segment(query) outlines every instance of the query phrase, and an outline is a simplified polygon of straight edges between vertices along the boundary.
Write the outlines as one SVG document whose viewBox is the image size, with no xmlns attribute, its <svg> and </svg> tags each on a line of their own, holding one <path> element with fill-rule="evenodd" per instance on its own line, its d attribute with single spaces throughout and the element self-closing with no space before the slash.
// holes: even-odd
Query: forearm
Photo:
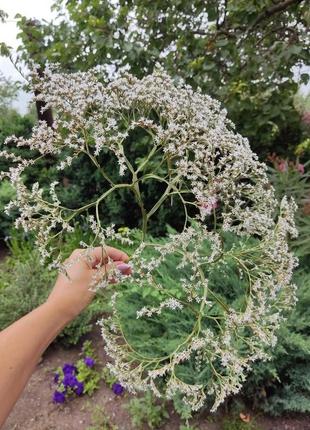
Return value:
<svg viewBox="0 0 310 430">
<path fill-rule="evenodd" d="M 0 347 L 1 355 L 0 378 L 0 426 L 1 426 L 20 395 L 39 360 L 42 354 L 48 346 L 62 329 L 69 321 L 68 317 L 58 310 L 53 303 L 46 302 L 42 305 L 7 328 L 0 333 Z"/>
<path fill-rule="evenodd" d="M 75 250 L 67 261 L 67 276 L 60 273 L 53 289 L 46 303 L 42 305 L 0 333 L 0 357 L 1 361 L 0 372 L 0 428 L 23 390 L 37 363 L 42 354 L 58 333 L 90 303 L 94 296 L 93 287 L 95 281 L 100 281 L 112 267 L 119 266 L 122 273 L 128 275 L 132 272 L 130 266 L 124 263 L 129 260 L 127 254 L 114 248 L 106 246 L 104 250 L 104 259 L 102 247 L 93 248 L 90 255 L 85 256 L 85 250 Z M 114 265 L 110 264 L 112 259 Z M 101 266 L 103 270 L 97 269 Z"/>
</svg>

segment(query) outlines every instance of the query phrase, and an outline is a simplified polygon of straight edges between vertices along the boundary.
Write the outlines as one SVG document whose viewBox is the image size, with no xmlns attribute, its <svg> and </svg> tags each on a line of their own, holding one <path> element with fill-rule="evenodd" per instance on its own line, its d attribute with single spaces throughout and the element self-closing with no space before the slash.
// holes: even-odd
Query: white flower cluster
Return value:
<svg viewBox="0 0 310 430">
<path fill-rule="evenodd" d="M 132 345 L 118 343 L 122 329 L 115 307 L 114 319 L 101 321 L 102 333 L 106 343 L 106 351 L 113 359 L 110 369 L 128 389 L 134 392 L 138 390 L 152 389 L 155 395 L 159 395 L 161 384 L 164 378 L 166 386 L 165 396 L 172 397 L 178 393 L 183 393 L 185 401 L 196 411 L 204 404 L 208 395 L 215 399 L 211 410 L 215 411 L 228 395 L 239 392 L 252 363 L 256 360 L 269 358 L 265 351 L 276 342 L 275 333 L 283 319 L 282 312 L 295 304 L 295 286 L 291 284 L 292 272 L 296 264 L 296 260 L 289 251 L 286 240 L 288 233 L 292 233 L 292 214 L 294 210 L 294 203 L 290 204 L 284 199 L 278 221 L 274 229 L 260 240 L 256 240 L 250 245 L 241 244 L 224 250 L 214 234 L 201 225 L 186 228 L 182 234 L 172 236 L 165 245 L 142 244 L 141 248 L 154 247 L 159 253 L 155 266 L 151 264 L 147 272 L 147 261 L 141 258 L 142 251 L 138 248 L 132 259 L 136 275 L 129 280 L 134 284 L 140 285 L 142 289 L 150 285 L 169 297 L 161 302 L 158 307 L 144 307 L 137 311 L 137 318 L 148 318 L 163 312 L 165 308 L 176 312 L 175 320 L 182 322 L 182 309 L 189 306 L 194 314 L 192 331 L 185 340 L 166 356 L 160 357 L 141 357 L 139 351 L 132 350 Z M 209 274 L 217 270 L 225 273 L 225 263 L 233 259 L 247 281 L 244 290 L 244 303 L 237 310 L 231 303 L 225 302 L 212 283 L 206 279 L 204 267 L 208 267 Z M 185 292 L 182 300 L 171 297 L 163 281 L 159 282 L 156 276 L 169 255 L 179 255 L 179 267 L 186 268 L 187 278 L 175 277 L 175 285 Z M 186 383 L 177 376 L 178 364 L 195 358 L 198 374 L 208 366 L 211 372 L 207 386 Z M 210 259 L 215 247 L 219 257 Z M 217 314 L 213 312 L 217 306 Z"/>
<path fill-rule="evenodd" d="M 177 299 L 173 298 L 169 298 L 160 303 L 160 304 L 158 308 L 153 307 L 151 308 L 144 307 L 137 312 L 137 318 L 139 318 L 145 315 L 147 316 L 151 316 L 155 313 L 160 314 L 164 308 L 169 308 L 173 310 L 178 309 L 182 310 L 183 306 Z"/>
<path fill-rule="evenodd" d="M 55 253 L 51 240 L 63 232 L 72 231 L 77 216 L 91 210 L 95 215 L 87 215 L 88 225 L 95 238 L 93 244 L 81 244 L 86 248 L 98 243 L 104 246 L 109 239 L 130 243 L 130 239 L 116 232 L 113 227 L 103 227 L 98 208 L 110 194 L 119 189 L 129 190 L 141 208 L 142 239 L 132 258 L 134 273 L 126 282 L 135 285 L 142 291 L 146 286 L 157 291 L 163 301 L 137 310 L 137 318 L 141 323 L 169 312 L 174 314 L 176 321 L 181 321 L 185 311 L 191 313 L 193 321 L 191 332 L 174 349 L 160 357 L 146 356 L 126 340 L 118 313 L 116 293 L 112 300 L 113 314 L 101 322 L 106 351 L 113 360 L 109 368 L 130 391 L 152 389 L 155 394 L 171 397 L 180 392 L 193 410 L 199 409 L 210 395 L 214 400 L 213 411 L 229 394 L 238 392 L 253 361 L 266 357 L 265 349 L 276 342 L 275 332 L 283 317 L 283 311 L 295 303 L 295 287 L 290 283 L 296 260 L 288 250 L 287 237 L 296 235 L 294 220 L 295 203 L 284 199 L 279 207 L 266 175 L 266 168 L 251 150 L 248 141 L 238 134 L 217 101 L 183 84 L 177 84 L 159 67 L 150 75 L 140 80 L 129 74 L 104 84 L 96 70 L 68 75 L 47 69 L 43 77 L 33 76 L 37 98 L 53 109 L 55 120 L 52 129 L 41 121 L 28 139 L 14 137 L 7 141 L 26 148 L 38 155 L 25 160 L 7 150 L 0 153 L 8 162 L 8 170 L 1 173 L 1 178 L 8 178 L 16 189 L 16 197 L 6 209 L 19 209 L 16 226 L 35 233 L 37 245 L 44 259 Z M 24 173 L 43 157 L 53 157 L 59 170 L 67 169 L 81 154 L 87 155 L 106 181 L 109 188 L 99 198 L 84 206 L 73 209 L 64 207 L 55 190 L 62 185 L 52 182 L 48 190 L 35 183 L 30 190 L 24 183 Z M 167 199 L 179 198 L 184 211 L 184 228 L 182 232 L 170 235 L 165 243 L 147 242 L 147 227 L 153 215 Z M 242 302 L 237 305 L 224 299 L 212 281 L 212 273 L 219 270 L 225 278 L 226 267 L 233 263 L 246 284 Z M 133 129 L 141 129 L 152 138 L 148 152 L 142 161 L 132 164 L 126 155 L 127 142 Z M 167 187 L 152 209 L 145 209 L 141 187 L 146 181 L 158 181 Z M 178 263 L 174 280 L 178 294 L 169 290 L 158 274 L 171 256 L 177 256 Z M 180 376 L 178 369 L 191 359 L 196 363 L 197 380 L 204 369 L 208 370 L 208 383 L 188 382 Z M 116 157 L 120 180 L 115 184 L 100 163 L 100 155 L 109 151 Z M 226 234 L 235 235 L 236 245 L 227 246 Z M 61 255 L 55 257 L 54 265 L 60 266 Z M 132 179 L 122 182 L 125 173 Z M 144 252 L 151 248 L 153 257 Z M 153 169 L 145 169 L 151 161 Z M 276 220 L 276 211 L 281 212 Z"/>
</svg>

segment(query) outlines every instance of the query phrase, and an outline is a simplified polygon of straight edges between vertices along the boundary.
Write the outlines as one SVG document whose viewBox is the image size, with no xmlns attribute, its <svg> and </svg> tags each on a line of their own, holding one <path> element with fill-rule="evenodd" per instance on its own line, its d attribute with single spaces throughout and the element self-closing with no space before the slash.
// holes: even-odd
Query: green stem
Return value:
<svg viewBox="0 0 310 430">
<path fill-rule="evenodd" d="M 81 151 L 88 155 L 91 160 L 100 172 L 102 175 L 109 183 L 112 187 L 115 185 L 113 182 L 105 172 L 104 170 L 98 162 L 96 158 L 91 154 L 87 140 L 87 131 L 84 129 L 82 129 L 84 137 L 85 145 L 86 150 Z"/>
<path fill-rule="evenodd" d="M 148 219 L 158 210 L 161 205 L 169 195 L 170 191 L 170 190 L 174 188 L 175 184 L 179 179 L 178 175 L 171 183 L 169 183 L 164 193 L 161 197 L 155 204 L 152 208 L 147 214 L 147 219 Z"/>
<path fill-rule="evenodd" d="M 138 169 L 136 172 L 134 169 L 132 165 L 126 156 L 124 155 L 125 162 L 129 170 L 132 174 L 132 183 L 130 187 L 133 191 L 137 202 L 139 206 L 141 211 L 142 221 L 142 233 L 141 241 L 142 243 L 145 239 L 147 230 L 147 215 L 143 202 L 141 195 L 139 184 L 139 180 L 137 175 Z"/>
<path fill-rule="evenodd" d="M 100 196 L 97 200 L 90 203 L 82 207 L 75 210 L 71 210 L 75 212 L 65 221 L 69 222 L 72 219 L 77 215 L 85 210 L 89 209 L 89 208 L 94 206 L 97 205 L 111 193 L 117 189 L 124 188 L 131 188 L 131 184 L 117 184 L 115 185 Z"/>
<path fill-rule="evenodd" d="M 149 161 L 151 158 L 155 153 L 157 149 L 157 146 L 155 145 L 150 152 L 144 162 L 140 165 L 136 171 L 136 173 L 139 173 L 145 166 Z"/>
<path fill-rule="evenodd" d="M 96 158 L 88 151 L 84 151 L 89 157 L 97 168 L 101 174 L 113 188 L 114 184 L 115 185 L 113 182 L 105 172 L 98 162 Z"/>
<path fill-rule="evenodd" d="M 132 176 L 133 179 L 132 184 L 132 188 L 135 195 L 136 200 L 139 206 L 141 211 L 142 221 L 142 236 L 141 241 L 143 242 L 145 239 L 147 231 L 147 224 L 148 222 L 147 213 L 145 209 L 141 195 L 139 184 L 139 180 L 135 171 L 133 171 Z"/>
</svg>

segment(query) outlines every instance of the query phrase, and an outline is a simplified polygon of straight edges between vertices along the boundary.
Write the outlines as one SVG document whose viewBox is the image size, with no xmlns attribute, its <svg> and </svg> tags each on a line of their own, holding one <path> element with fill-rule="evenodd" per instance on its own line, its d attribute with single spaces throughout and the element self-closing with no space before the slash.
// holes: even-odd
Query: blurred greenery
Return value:
<svg viewBox="0 0 310 430">
<path fill-rule="evenodd" d="M 9 203 L 14 196 L 15 194 L 15 190 L 10 183 L 6 180 L 7 181 L 2 181 L 0 184 L 0 241 L 8 236 L 12 226 L 13 217 L 9 216 L 4 213 L 5 206 Z"/>
<path fill-rule="evenodd" d="M 42 266 L 38 253 L 35 248 L 32 240 L 14 232 L 11 237 L 9 242 L 10 250 L 10 255 L 3 260 L 0 264 L 0 330 L 5 328 L 43 303 L 47 298 L 56 279 L 56 272 Z M 102 298 L 99 294 L 95 301 L 63 330 L 58 336 L 56 340 L 65 346 L 75 345 L 81 340 L 84 335 L 90 332 L 97 317 L 105 311 L 106 307 Z M 76 243 L 81 237 L 81 232 L 77 229 L 77 235 L 69 236 L 63 248 L 69 253 L 76 247 Z"/>
<path fill-rule="evenodd" d="M 31 113 L 24 115 L 19 114 L 12 106 L 13 101 L 16 99 L 19 88 L 18 84 L 0 74 L 0 151 L 4 149 L 4 143 L 7 138 L 13 135 L 18 137 L 22 136 L 27 138 L 31 135 L 31 131 L 35 121 L 35 116 Z M 5 205 L 9 202 L 14 195 L 14 191 L 8 181 L 2 181 L 0 184 L 0 243 L 9 233 L 10 226 L 12 225 L 13 218 L 7 216 L 4 212 Z M 0 157 L 0 172 L 7 169 L 7 161 L 3 158 Z M 22 149 L 14 152 L 25 153 Z"/>
<path fill-rule="evenodd" d="M 296 255 L 300 258 L 299 267 L 294 276 L 294 281 L 297 286 L 297 303 L 295 309 L 287 315 L 288 319 L 283 323 L 278 333 L 278 341 L 272 352 L 271 361 L 254 363 L 252 371 L 242 390 L 243 395 L 255 409 L 260 409 L 272 415 L 297 412 L 310 413 L 310 281 L 310 221 L 309 200 L 310 196 L 309 169 L 309 162 L 305 163 L 303 173 L 296 170 L 297 163 L 287 162 L 285 171 L 280 171 L 274 167 L 269 169 L 269 178 L 275 189 L 279 200 L 285 195 L 294 198 L 298 207 L 295 219 L 299 234 L 298 238 L 292 241 L 291 245 Z"/>
<path fill-rule="evenodd" d="M 26 62 L 33 61 L 43 67 L 47 61 L 59 63 L 64 71 L 84 70 L 102 64 L 108 76 L 112 70 L 120 70 L 125 67 L 139 77 L 151 72 L 156 62 L 161 63 L 174 77 L 181 77 L 195 88 L 199 88 L 221 101 L 240 133 L 250 139 L 253 149 L 263 155 L 272 149 L 284 154 L 299 142 L 301 133 L 299 115 L 294 106 L 294 97 L 298 87 L 294 80 L 292 67 L 309 64 L 310 52 L 307 46 L 310 13 L 306 0 L 296 0 L 277 2 L 270 0 L 259 1 L 251 0 L 212 0 L 207 2 L 180 0 L 165 1 L 135 0 L 54 0 L 53 10 L 58 14 L 57 21 L 50 22 L 34 20 L 18 15 L 21 58 Z M 309 75 L 305 72 L 300 75 L 301 82 L 308 83 Z"/>
<path fill-rule="evenodd" d="M 305 94 L 300 91 L 295 95 L 294 102 L 295 106 L 298 111 L 302 113 L 310 112 L 310 92 L 309 92 Z"/>
<path fill-rule="evenodd" d="M 132 423 L 135 429 L 139 430 L 145 428 L 145 423 L 151 429 L 158 429 L 163 423 L 163 421 L 169 417 L 169 415 L 163 402 L 159 403 L 154 397 L 151 392 L 147 392 L 143 397 L 131 399 L 126 406 L 126 408 L 130 414 Z"/>
<path fill-rule="evenodd" d="M 269 178 L 276 191 L 276 196 L 279 201 L 286 195 L 288 197 L 293 197 L 298 207 L 295 216 L 295 220 L 298 231 L 298 237 L 293 240 L 291 244 L 297 256 L 301 257 L 310 255 L 310 241 L 309 237 L 310 227 L 310 161 L 302 165 L 303 172 L 299 172 L 296 168 L 296 164 L 282 160 L 287 166 L 286 171 L 280 171 L 274 167 L 269 167 Z M 301 165 L 297 161 L 297 165 Z"/>
<path fill-rule="evenodd" d="M 16 100 L 19 86 L 18 83 L 6 77 L 0 72 L 0 111 L 2 115 L 3 115 L 8 106 L 10 106 L 13 101 Z"/>
<path fill-rule="evenodd" d="M 252 371 L 242 390 L 243 395 L 252 405 L 255 409 L 260 409 L 272 415 L 277 415 L 294 412 L 309 413 L 310 409 L 310 291 L 310 262 L 309 257 L 302 260 L 299 270 L 295 273 L 295 281 L 298 287 L 297 292 L 298 299 L 295 310 L 289 314 L 287 320 L 281 327 L 278 333 L 278 341 L 272 352 L 271 361 L 254 363 Z"/>
</svg>

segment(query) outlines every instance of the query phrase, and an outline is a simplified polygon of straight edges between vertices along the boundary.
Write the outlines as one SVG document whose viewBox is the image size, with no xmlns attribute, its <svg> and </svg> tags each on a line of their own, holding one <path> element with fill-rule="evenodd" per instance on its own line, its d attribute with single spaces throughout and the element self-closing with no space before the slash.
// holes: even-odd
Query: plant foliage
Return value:
<svg viewBox="0 0 310 430">
<path fill-rule="evenodd" d="M 56 272 L 43 267 L 40 263 L 40 258 L 33 246 L 33 242 L 13 236 L 10 242 L 11 255 L 6 258 L 0 265 L 0 330 L 5 328 L 40 305 L 45 301 L 49 294 L 56 278 Z M 78 343 L 82 337 L 89 332 L 93 326 L 92 322 L 96 316 L 101 315 L 104 308 L 102 301 L 99 296 L 95 301 L 60 333 L 56 340 L 67 346 L 74 345 Z"/>
<path fill-rule="evenodd" d="M 302 262 L 304 267 L 296 273 L 295 280 L 298 286 L 297 295 L 298 300 L 295 310 L 291 314 L 285 324 L 282 325 L 278 333 L 278 341 L 273 351 L 271 360 L 265 363 L 257 363 L 253 366 L 253 370 L 244 387 L 243 393 L 247 398 L 252 400 L 254 407 L 259 408 L 272 415 L 277 415 L 294 412 L 306 413 L 310 413 L 310 311 L 310 281 L 309 258 Z"/>
<path fill-rule="evenodd" d="M 19 21 L 22 58 L 27 61 L 32 60 L 43 67 L 47 59 L 51 62 L 60 62 L 63 71 L 78 71 L 101 65 L 108 75 L 125 67 L 139 77 L 151 72 L 156 62 L 162 64 L 171 74 L 182 77 L 195 88 L 199 87 L 222 102 L 228 110 L 229 116 L 236 124 L 239 132 L 250 138 L 254 148 L 265 153 L 276 145 L 277 152 L 285 153 L 288 148 L 293 148 L 300 138 L 299 114 L 295 111 L 293 100 L 298 87 L 293 78 L 293 66 L 309 63 L 308 35 L 309 9 L 306 0 L 272 1 L 235 1 L 213 0 L 208 2 L 180 0 L 151 2 L 144 0 L 75 0 L 69 1 L 57 0 L 52 7 L 58 15 L 58 20 L 54 22 L 33 21 L 21 16 Z M 305 84 L 309 78 L 308 73 L 302 73 L 300 78 Z"/>
<path fill-rule="evenodd" d="M 143 397 L 131 399 L 126 406 L 129 412 L 134 428 L 142 429 L 146 423 L 150 429 L 158 429 L 165 419 L 169 417 L 169 415 L 163 403 L 159 404 L 156 401 L 151 392 L 147 392 Z"/>
</svg>

